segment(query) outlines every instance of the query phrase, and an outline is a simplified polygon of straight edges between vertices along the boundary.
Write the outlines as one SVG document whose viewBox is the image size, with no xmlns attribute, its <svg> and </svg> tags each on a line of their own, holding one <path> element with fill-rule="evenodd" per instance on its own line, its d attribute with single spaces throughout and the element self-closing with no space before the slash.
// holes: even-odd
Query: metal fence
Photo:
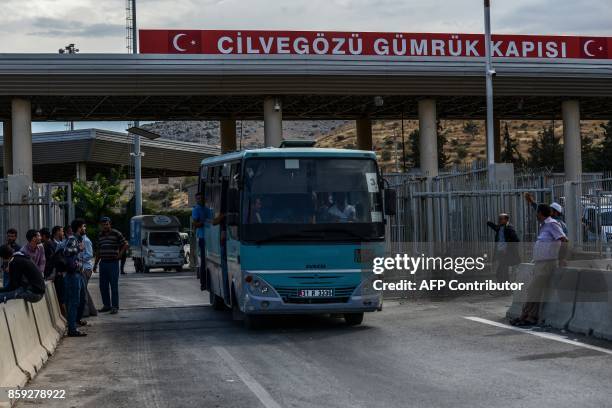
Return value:
<svg viewBox="0 0 612 408">
<path fill-rule="evenodd" d="M 552 189 L 553 200 L 558 202 L 568 210 L 568 214 L 575 212 L 576 218 L 574 245 L 583 251 L 594 252 L 610 257 L 612 249 L 612 176 L 602 178 L 584 179 L 580 182 L 567 183 L 554 185 Z"/>
<path fill-rule="evenodd" d="M 488 170 L 481 168 L 437 177 L 430 180 L 409 175 L 403 178 L 395 173 L 388 184 L 397 190 L 397 215 L 387 218 L 387 249 L 393 252 L 407 252 L 424 242 L 447 243 L 460 243 L 474 246 L 474 250 L 486 252 L 492 249 L 494 234 L 486 224 L 488 220 L 496 222 L 498 213 L 508 213 L 522 242 L 534 242 L 537 236 L 538 226 L 535 211 L 525 198 L 525 193 L 531 193 L 538 202 L 550 203 L 556 201 L 576 212 L 579 223 L 576 227 L 578 233 L 574 243 L 578 249 L 602 253 L 609 252 L 612 241 L 612 179 L 601 173 L 588 173 L 583 175 L 581 182 L 575 184 L 570 200 L 566 200 L 566 185 L 563 175 L 544 171 L 515 174 L 515 187 L 502 187 L 491 185 L 488 181 Z M 531 245 L 522 245 L 522 251 L 529 251 Z"/>
<path fill-rule="evenodd" d="M 45 227 L 51 228 L 56 225 L 66 225 L 74 216 L 74 207 L 72 203 L 72 188 L 70 183 L 34 184 L 27 189 L 27 194 L 22 197 L 13 197 L 9 195 L 8 181 L 0 178 L 0 231 L 3 235 L 8 228 L 16 228 L 23 238 L 26 229 L 39 229 Z"/>
</svg>

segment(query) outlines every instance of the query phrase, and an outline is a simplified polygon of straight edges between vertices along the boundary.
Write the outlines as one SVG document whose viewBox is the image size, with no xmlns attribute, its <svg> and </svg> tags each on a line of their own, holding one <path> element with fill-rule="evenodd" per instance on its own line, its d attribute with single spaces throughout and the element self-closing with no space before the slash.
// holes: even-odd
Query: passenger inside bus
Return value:
<svg viewBox="0 0 612 408">
<path fill-rule="evenodd" d="M 338 192 L 333 194 L 333 205 L 329 208 L 328 212 L 333 222 L 352 222 L 356 221 L 356 213 L 355 206 L 348 204 L 347 199 L 347 194 L 343 192 Z"/>
</svg>

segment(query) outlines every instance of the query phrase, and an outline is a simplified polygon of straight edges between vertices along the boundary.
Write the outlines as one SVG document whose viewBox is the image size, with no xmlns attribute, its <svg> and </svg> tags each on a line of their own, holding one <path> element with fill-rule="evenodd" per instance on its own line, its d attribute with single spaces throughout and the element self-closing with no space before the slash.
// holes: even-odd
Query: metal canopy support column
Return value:
<svg viewBox="0 0 612 408">
<path fill-rule="evenodd" d="M 420 138 L 419 142 L 420 158 L 420 164 L 421 172 L 424 176 L 429 178 L 438 176 L 438 160 L 437 135 L 436 101 L 431 99 L 419 100 L 418 106 L 419 122 L 419 132 Z"/>
<path fill-rule="evenodd" d="M 12 99 L 12 140 L 13 144 L 12 148 L 13 158 L 13 174 L 26 176 L 30 184 L 32 183 L 33 175 L 32 143 L 31 120 L 31 101 L 23 99 Z"/>
<path fill-rule="evenodd" d="M 78 162 L 80 163 L 76 163 L 76 179 L 80 181 L 86 181 L 87 179 L 87 167 L 85 162 Z"/>
<path fill-rule="evenodd" d="M 565 219 L 568 230 L 568 237 L 572 245 L 579 242 L 581 239 L 580 229 L 581 225 L 582 202 L 581 204 L 582 189 L 580 184 L 582 169 L 580 124 L 580 104 L 578 100 L 567 100 L 562 102 L 563 133 L 564 153 L 564 166 L 566 183 L 564 184 L 565 202 Z"/>
<path fill-rule="evenodd" d="M 373 150 L 372 131 L 372 121 L 369 117 L 364 117 L 356 120 L 356 128 L 357 148 L 360 150 L 364 150 L 369 151 Z"/>
<path fill-rule="evenodd" d="M 3 176 L 5 179 L 8 175 L 13 173 L 13 155 L 12 148 L 13 150 L 12 135 L 12 124 L 10 120 L 4 120 L 3 125 Z"/>
<path fill-rule="evenodd" d="M 578 100 L 567 100 L 562 103 L 563 131 L 565 175 L 566 181 L 580 181 L 582 169 L 581 148 L 580 123 L 580 105 Z"/>
<path fill-rule="evenodd" d="M 223 153 L 225 153 L 237 150 L 236 135 L 236 122 L 234 118 L 225 118 L 220 121 L 220 129 L 221 151 Z"/>
<path fill-rule="evenodd" d="M 267 97 L 264 101 L 264 143 L 266 147 L 279 147 L 283 139 L 282 132 L 282 103 L 279 97 Z"/>
</svg>

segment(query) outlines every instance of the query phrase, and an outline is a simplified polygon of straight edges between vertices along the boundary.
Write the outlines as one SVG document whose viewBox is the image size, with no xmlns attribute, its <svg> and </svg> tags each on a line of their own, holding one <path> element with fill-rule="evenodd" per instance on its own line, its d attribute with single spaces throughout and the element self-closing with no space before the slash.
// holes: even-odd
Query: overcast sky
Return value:
<svg viewBox="0 0 612 408">
<path fill-rule="evenodd" d="M 139 28 L 242 29 L 279 29 L 432 32 L 483 32 L 482 0 L 170 0 L 137 0 Z M 125 0 L 0 0 L 2 7 L 0 52 L 55 52 L 68 43 L 76 43 L 81 52 L 125 52 Z M 612 0 L 492 0 L 492 30 L 499 33 L 612 35 Z"/>
<path fill-rule="evenodd" d="M 483 0 L 137 0 L 139 28 L 208 29 L 279 29 L 322 30 L 472 33 L 483 32 Z M 75 43 L 81 52 L 125 53 L 125 0 L 0 0 L 2 15 L 0 19 L 0 53 L 25 52 L 54 52 L 70 43 Z M 553 34 L 565 35 L 580 34 L 612 36 L 612 0 L 492 0 L 492 27 L 494 33 Z M 63 124 L 36 124 L 34 130 L 62 130 Z M 99 123 L 91 123 L 76 127 L 109 127 Z M 110 127 L 118 130 L 125 125 L 117 123 Z"/>
</svg>

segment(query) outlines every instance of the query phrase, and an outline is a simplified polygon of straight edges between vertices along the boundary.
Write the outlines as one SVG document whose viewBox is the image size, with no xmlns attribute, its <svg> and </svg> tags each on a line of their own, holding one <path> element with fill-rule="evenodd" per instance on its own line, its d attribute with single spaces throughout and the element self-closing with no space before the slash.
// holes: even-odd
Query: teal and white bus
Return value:
<svg viewBox="0 0 612 408">
<path fill-rule="evenodd" d="M 395 212 L 394 190 L 385 190 L 374 152 L 306 147 L 281 147 L 240 151 L 206 159 L 202 162 L 200 174 L 200 191 L 204 193 L 206 204 L 222 222 L 205 226 L 205 287 L 209 290 L 211 303 L 215 309 L 232 308 L 234 319 L 244 321 L 246 327 L 255 326 L 262 315 L 287 314 L 341 314 L 350 326 L 362 323 L 364 313 L 382 309 L 382 297 L 372 287 L 373 274 L 368 259 L 384 252 L 385 216 Z"/>
</svg>

